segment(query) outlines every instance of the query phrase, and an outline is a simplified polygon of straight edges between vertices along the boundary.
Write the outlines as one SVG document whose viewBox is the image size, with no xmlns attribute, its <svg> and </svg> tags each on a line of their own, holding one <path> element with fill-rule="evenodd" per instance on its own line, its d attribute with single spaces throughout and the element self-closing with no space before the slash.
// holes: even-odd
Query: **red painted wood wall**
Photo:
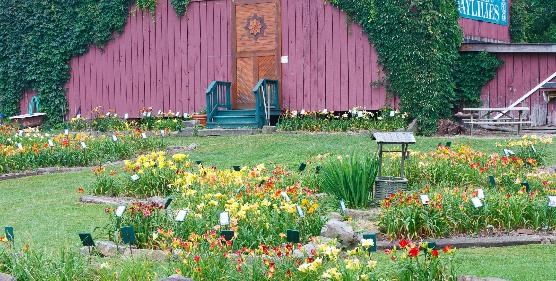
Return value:
<svg viewBox="0 0 556 281">
<path fill-rule="evenodd" d="M 509 29 L 509 25 L 507 26 L 500 25 L 484 22 L 468 19 L 460 18 L 459 23 L 463 30 L 465 39 L 469 40 L 473 40 L 489 42 L 509 42 L 511 41 Z M 511 5 L 511 0 L 508 0 L 508 7 L 512 6 Z M 508 12 L 508 22 L 510 22 L 511 18 Z"/>
<path fill-rule="evenodd" d="M 504 107 L 510 105 L 543 81 L 556 71 L 556 54 L 520 53 L 500 53 L 496 56 L 505 62 L 499 69 L 495 78 L 488 83 L 482 90 L 482 96 L 483 106 L 492 107 Z M 552 101 L 550 105 L 546 103 L 541 93 L 537 92 L 524 101 L 523 105 L 530 107 L 531 120 L 534 121 L 534 125 L 545 125 L 547 122 L 552 125 L 556 125 L 556 105 Z"/>
<path fill-rule="evenodd" d="M 212 80 L 231 81 L 232 55 L 231 15 L 232 4 L 230 0 L 193 0 L 184 18 L 178 18 L 168 0 L 160 0 L 154 17 L 146 12 L 132 10 L 123 33 L 115 36 L 102 50 L 94 46 L 85 54 L 71 60 L 71 79 L 66 86 L 69 105 L 69 117 L 79 113 L 88 117 L 94 107 L 101 106 L 106 110 L 114 110 L 119 114 L 129 113 L 131 118 L 137 116 L 141 107 L 153 107 L 153 111 L 195 112 L 205 108 L 205 89 Z M 289 63 L 282 65 L 282 99 L 284 108 L 312 110 L 346 110 L 356 105 L 377 110 L 387 103 L 385 87 L 372 87 L 370 83 L 381 79 L 382 73 L 377 63 L 377 54 L 360 26 L 350 23 L 346 15 L 325 1 L 319 0 L 281 0 L 282 54 L 289 57 Z M 26 94 L 22 102 L 22 112 L 26 111 L 26 104 L 30 94 Z"/>
</svg>

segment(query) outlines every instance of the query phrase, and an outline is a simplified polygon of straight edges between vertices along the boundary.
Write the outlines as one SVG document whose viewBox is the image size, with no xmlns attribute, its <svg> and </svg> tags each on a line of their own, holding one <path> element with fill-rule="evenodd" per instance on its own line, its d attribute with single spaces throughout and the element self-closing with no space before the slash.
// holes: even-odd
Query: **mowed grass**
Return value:
<svg viewBox="0 0 556 281">
<path fill-rule="evenodd" d="M 76 249 L 80 244 L 77 233 L 84 231 L 92 232 L 95 228 L 104 226 L 108 221 L 102 205 L 79 204 L 79 198 L 82 194 L 77 193 L 78 186 L 87 186 L 93 179 L 92 173 L 88 170 L 77 173 L 46 175 L 4 181 L 0 181 L 0 226 L 9 225 L 14 226 L 17 244 L 30 243 L 32 247 L 45 249 L 49 252 L 56 253 L 62 248 Z M 294 168 L 307 159 L 322 154 L 375 153 L 377 144 L 367 136 L 340 134 L 276 134 L 232 137 L 188 138 L 167 138 L 169 145 L 188 145 L 196 142 L 198 148 L 190 153 L 192 160 L 201 160 L 208 164 L 224 168 L 234 165 L 248 165 L 278 163 Z M 458 272 L 483 276 L 491 276 L 515 280 L 556 280 L 556 245 L 532 245 L 528 246 L 498 248 L 462 249 L 458 255 L 461 262 Z M 450 141 L 454 144 L 465 144 L 486 152 L 501 152 L 496 142 L 501 142 L 506 138 L 459 138 L 418 138 L 416 145 L 409 147 L 414 150 L 425 151 L 435 149 L 438 144 Z M 548 151 L 548 165 L 556 165 L 556 145 L 552 145 Z"/>
</svg>

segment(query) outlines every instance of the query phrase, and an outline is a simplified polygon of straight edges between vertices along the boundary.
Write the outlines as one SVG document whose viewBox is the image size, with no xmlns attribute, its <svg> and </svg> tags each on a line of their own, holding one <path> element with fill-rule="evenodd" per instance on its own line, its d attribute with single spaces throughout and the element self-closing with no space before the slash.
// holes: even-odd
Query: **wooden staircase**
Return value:
<svg viewBox="0 0 556 281">
<path fill-rule="evenodd" d="M 255 96 L 256 103 L 255 108 L 249 109 L 233 109 L 231 101 L 231 82 L 217 81 L 213 81 L 209 86 L 206 92 L 207 100 L 207 128 L 222 128 L 227 129 L 250 128 L 261 128 L 268 123 L 270 119 L 280 115 L 281 111 L 279 104 L 279 94 L 278 81 L 274 80 L 262 79 L 257 84 L 252 91 Z"/>
</svg>

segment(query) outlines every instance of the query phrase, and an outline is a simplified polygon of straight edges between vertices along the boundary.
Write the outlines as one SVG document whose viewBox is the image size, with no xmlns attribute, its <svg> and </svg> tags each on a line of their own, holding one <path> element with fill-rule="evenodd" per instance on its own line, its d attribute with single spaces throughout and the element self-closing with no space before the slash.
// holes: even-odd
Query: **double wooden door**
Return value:
<svg viewBox="0 0 556 281">
<path fill-rule="evenodd" d="M 234 25 L 233 32 L 233 52 L 234 50 L 233 67 L 233 106 L 238 109 L 251 108 L 255 107 L 255 98 L 252 91 L 253 88 L 260 79 L 267 79 L 280 80 L 280 13 L 279 0 L 234 0 L 232 15 Z"/>
</svg>

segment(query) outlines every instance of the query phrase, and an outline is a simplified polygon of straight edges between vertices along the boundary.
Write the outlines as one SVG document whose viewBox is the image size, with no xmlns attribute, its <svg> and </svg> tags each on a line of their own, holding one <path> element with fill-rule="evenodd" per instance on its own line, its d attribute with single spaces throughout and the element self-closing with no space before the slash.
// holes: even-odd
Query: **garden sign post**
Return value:
<svg viewBox="0 0 556 281">
<path fill-rule="evenodd" d="M 409 157 L 408 148 L 409 144 L 415 144 L 416 142 L 414 135 L 410 132 L 379 132 L 373 133 L 373 137 L 376 141 L 378 145 L 378 156 L 379 164 L 377 177 L 375 183 L 374 200 L 380 200 L 384 199 L 391 194 L 407 188 L 407 180 L 404 174 L 404 168 L 405 160 Z M 401 153 L 400 173 L 399 177 L 389 176 L 382 176 L 383 153 Z M 401 146 L 400 150 L 385 150 L 384 145 L 390 145 Z"/>
</svg>

